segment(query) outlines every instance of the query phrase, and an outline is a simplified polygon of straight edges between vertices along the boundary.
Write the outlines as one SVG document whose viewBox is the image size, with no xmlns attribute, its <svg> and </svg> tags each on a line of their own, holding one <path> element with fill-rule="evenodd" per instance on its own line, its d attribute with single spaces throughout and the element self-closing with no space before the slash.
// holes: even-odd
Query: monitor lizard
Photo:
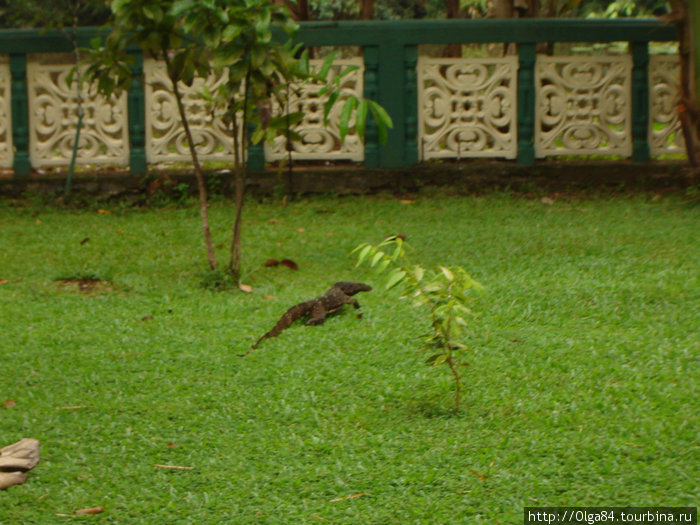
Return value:
<svg viewBox="0 0 700 525">
<path fill-rule="evenodd" d="M 363 283 L 342 281 L 336 283 L 323 295 L 300 303 L 288 309 L 273 328 L 260 337 L 248 350 L 245 354 L 239 354 L 245 356 L 258 346 L 265 339 L 277 336 L 294 322 L 305 317 L 309 317 L 305 324 L 310 325 L 322 324 L 328 314 L 338 311 L 346 304 L 351 304 L 357 309 L 361 305 L 352 296 L 359 292 L 372 290 L 371 286 Z"/>
</svg>

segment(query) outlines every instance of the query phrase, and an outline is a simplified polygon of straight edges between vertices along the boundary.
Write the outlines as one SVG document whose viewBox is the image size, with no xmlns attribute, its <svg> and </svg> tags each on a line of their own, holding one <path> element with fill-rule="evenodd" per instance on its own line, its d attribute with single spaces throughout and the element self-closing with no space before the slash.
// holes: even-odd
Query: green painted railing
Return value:
<svg viewBox="0 0 700 525">
<path fill-rule="evenodd" d="M 362 46 L 365 64 L 364 96 L 378 100 L 394 119 L 394 127 L 385 146 L 378 146 L 376 129 L 368 128 L 365 149 L 365 166 L 399 168 L 418 162 L 416 64 L 419 45 L 457 43 L 517 43 L 519 60 L 517 104 L 518 163 L 531 164 L 535 159 L 533 142 L 535 115 L 535 48 L 539 42 L 628 42 L 633 62 L 632 87 L 632 105 L 633 161 L 649 160 L 647 133 L 649 121 L 647 73 L 649 57 L 648 43 L 654 41 L 674 41 L 676 37 L 674 27 L 653 19 L 618 19 L 614 20 L 541 19 L 489 20 L 374 21 L 360 22 L 311 22 L 302 24 L 298 40 L 310 46 Z M 43 32 L 31 30 L 0 30 L 0 54 L 8 54 L 10 59 L 12 128 L 15 176 L 26 176 L 30 173 L 28 116 L 29 112 L 26 81 L 26 53 L 71 51 L 68 41 L 59 31 Z M 128 96 L 131 172 L 144 173 L 146 169 L 144 95 L 140 74 L 142 61 L 138 59 L 134 67 L 135 81 Z M 260 148 L 253 147 L 249 153 L 250 169 L 261 169 L 265 158 Z M 79 43 L 84 46 L 100 32 L 95 28 L 82 28 L 79 33 Z"/>
</svg>

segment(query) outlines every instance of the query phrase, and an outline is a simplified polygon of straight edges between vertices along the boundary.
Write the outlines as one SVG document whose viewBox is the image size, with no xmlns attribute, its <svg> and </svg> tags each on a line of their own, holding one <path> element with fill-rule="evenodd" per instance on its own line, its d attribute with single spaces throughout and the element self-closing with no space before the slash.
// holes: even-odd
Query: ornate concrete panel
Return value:
<svg viewBox="0 0 700 525">
<path fill-rule="evenodd" d="M 517 154 L 517 56 L 508 56 L 501 58 L 442 59 L 422 57 L 418 58 L 419 122 L 419 140 L 421 159 L 473 157 L 494 157 L 515 158 Z"/>
<path fill-rule="evenodd" d="M 678 115 L 679 93 L 679 57 L 675 55 L 651 55 L 649 65 L 649 147 L 652 155 L 669 154 L 685 154 L 685 144 Z"/>
<path fill-rule="evenodd" d="M 632 149 L 631 122 L 631 78 L 632 62 L 630 56 L 538 56 L 535 68 L 535 77 L 537 92 L 535 123 L 535 151 L 537 157 L 557 155 L 615 155 L 630 156 Z"/>
<path fill-rule="evenodd" d="M 6 59 L 0 62 L 0 167 L 5 168 L 12 168 L 14 156 L 13 153 L 12 128 L 10 99 L 11 87 L 11 77 L 9 65 Z"/>
<path fill-rule="evenodd" d="M 48 65 L 37 62 L 27 62 L 27 79 L 30 114 L 30 144 L 29 149 L 31 162 L 33 167 L 69 165 L 71 157 L 78 119 L 77 108 L 76 79 L 70 85 L 66 82 L 72 65 Z M 106 99 L 91 92 L 90 87 L 84 83 L 82 90 L 84 116 L 82 124 L 77 160 L 81 164 L 116 164 L 127 165 L 129 161 L 129 151 L 126 95 Z"/>
<path fill-rule="evenodd" d="M 292 142 L 292 158 L 296 160 L 345 160 L 360 161 L 364 160 L 364 147 L 353 127 L 354 121 L 350 122 L 350 129 L 341 146 L 338 125 L 340 113 L 348 94 L 353 94 L 359 98 L 363 96 L 364 63 L 361 57 L 346 59 L 336 59 L 328 77 L 329 81 L 342 70 L 349 66 L 357 66 L 357 69 L 343 77 L 341 83 L 341 93 L 329 115 L 327 128 L 323 123 L 324 104 L 328 99 L 328 95 L 318 95 L 323 84 L 307 83 L 290 85 L 290 95 L 288 105 L 290 112 L 302 112 L 306 115 L 301 122 L 291 128 L 301 135 L 301 140 Z M 265 156 L 267 161 L 275 161 L 287 157 L 286 141 L 285 137 L 277 137 L 272 144 L 265 144 Z M 322 59 L 309 60 L 311 68 L 319 68 L 323 61 Z M 272 112 L 279 115 L 279 107 L 275 105 Z"/>
<path fill-rule="evenodd" d="M 191 161 L 189 149 L 170 81 L 167 75 L 165 64 L 151 59 L 146 59 L 143 66 L 145 82 L 146 132 L 146 150 L 147 160 L 152 163 L 176 161 Z M 213 115 L 205 100 L 199 94 L 205 85 L 212 91 L 225 80 L 223 74 L 218 77 L 196 78 L 191 87 L 179 82 L 178 86 L 182 95 L 189 123 L 200 161 L 233 161 L 233 149 L 232 131 L 228 129 L 222 119 Z"/>
</svg>

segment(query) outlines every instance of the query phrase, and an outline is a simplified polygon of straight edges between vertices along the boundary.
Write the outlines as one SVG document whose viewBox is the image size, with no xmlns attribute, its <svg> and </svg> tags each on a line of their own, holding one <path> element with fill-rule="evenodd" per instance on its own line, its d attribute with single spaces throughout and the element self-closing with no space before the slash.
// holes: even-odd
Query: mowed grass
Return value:
<svg viewBox="0 0 700 525">
<path fill-rule="evenodd" d="M 448 196 L 313 198 L 286 205 L 249 202 L 245 211 L 244 278 L 254 292 L 212 292 L 201 287 L 205 259 L 195 202 L 185 208 L 73 210 L 0 200 L 0 403 L 0 447 L 28 436 L 40 439 L 42 459 L 25 484 L 0 493 L 0 524 L 52 524 L 86 520 L 97 523 L 158 524 L 368 524 L 521 523 L 525 506 L 696 506 L 699 500 L 700 264 L 700 209 L 677 197 L 578 198 L 547 203 L 495 194 L 477 198 Z M 461 413 L 453 414 L 453 383 L 448 369 L 425 367 L 418 337 L 428 328 L 426 318 L 391 291 L 386 293 L 368 268 L 354 268 L 353 247 L 397 233 L 407 233 L 415 262 L 464 266 L 487 289 L 474 305 Z M 237 357 L 293 304 L 322 293 L 337 280 L 362 280 L 376 289 L 357 296 L 365 315 L 359 320 L 351 308 L 315 328 L 296 324 L 246 357 Z M 225 263 L 233 208 L 230 202 L 216 201 L 210 209 L 218 254 Z M 55 279 L 85 277 L 109 280 L 91 292 Z M 263 266 L 267 258 L 295 260 L 300 270 Z M 71 519 L 74 510 L 103 505 L 102 514 Z"/>
</svg>

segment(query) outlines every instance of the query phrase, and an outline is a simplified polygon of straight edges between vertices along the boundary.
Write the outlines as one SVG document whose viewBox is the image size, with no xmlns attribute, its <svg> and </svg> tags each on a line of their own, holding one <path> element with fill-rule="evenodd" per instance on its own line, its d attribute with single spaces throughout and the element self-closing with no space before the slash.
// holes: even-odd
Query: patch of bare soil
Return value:
<svg viewBox="0 0 700 525">
<path fill-rule="evenodd" d="M 93 278 L 83 278 L 79 279 L 61 279 L 57 281 L 60 287 L 68 289 L 72 289 L 85 294 L 89 294 L 97 292 L 109 292 L 114 291 L 115 287 L 111 282 Z"/>
</svg>

